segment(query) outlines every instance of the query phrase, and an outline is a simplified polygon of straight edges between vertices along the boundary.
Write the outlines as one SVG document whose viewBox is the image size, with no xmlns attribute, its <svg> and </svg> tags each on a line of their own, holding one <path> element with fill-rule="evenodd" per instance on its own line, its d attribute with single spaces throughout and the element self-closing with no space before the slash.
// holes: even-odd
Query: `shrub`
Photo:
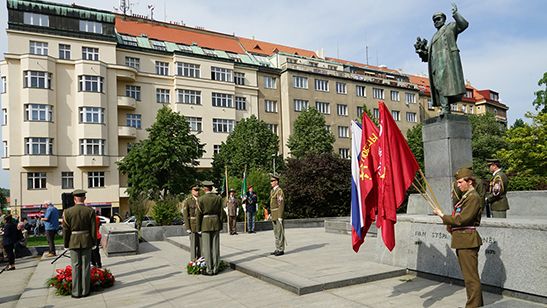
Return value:
<svg viewBox="0 0 547 308">
<path fill-rule="evenodd" d="M 157 201 L 152 211 L 152 215 L 154 219 L 158 225 L 171 225 L 175 219 L 181 219 L 181 214 L 178 208 L 179 200 L 173 196 L 169 196 L 164 199 Z"/>
</svg>

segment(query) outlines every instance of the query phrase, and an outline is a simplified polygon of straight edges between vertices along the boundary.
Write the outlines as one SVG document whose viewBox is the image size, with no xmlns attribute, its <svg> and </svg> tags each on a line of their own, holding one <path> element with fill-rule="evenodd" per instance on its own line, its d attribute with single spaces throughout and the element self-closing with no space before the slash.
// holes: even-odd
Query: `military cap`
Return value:
<svg viewBox="0 0 547 308">
<path fill-rule="evenodd" d="M 442 12 L 437 12 L 433 14 L 432 18 L 433 20 L 437 17 L 439 17 L 439 16 L 444 18 L 446 21 L 446 15 Z"/>
<path fill-rule="evenodd" d="M 71 193 L 75 196 L 85 196 L 87 192 L 88 191 L 86 191 L 82 189 L 77 189 L 75 190 Z"/>
<path fill-rule="evenodd" d="M 201 187 L 197 184 L 196 184 L 192 186 L 191 189 L 192 190 L 199 190 L 200 188 Z"/>
<path fill-rule="evenodd" d="M 279 176 L 274 174 L 270 174 L 271 178 L 270 181 L 275 181 L 273 180 L 278 181 L 279 181 Z"/>
<path fill-rule="evenodd" d="M 236 190 L 232 188 L 228 191 L 231 192 L 236 192 Z"/>
<path fill-rule="evenodd" d="M 463 167 L 459 169 L 458 169 L 454 176 L 456 180 L 461 178 L 474 176 L 474 174 L 472 170 L 469 168 Z"/>
<path fill-rule="evenodd" d="M 247 189 L 253 188 L 253 185 L 248 185 Z"/>
<path fill-rule="evenodd" d="M 211 181 L 205 180 L 207 181 L 202 181 L 202 185 L 205 186 L 214 186 L 214 183 Z"/>
<path fill-rule="evenodd" d="M 500 166 L 501 163 L 500 162 L 498 159 L 493 158 L 491 159 L 486 159 L 487 165 L 496 164 L 494 165 Z"/>
</svg>

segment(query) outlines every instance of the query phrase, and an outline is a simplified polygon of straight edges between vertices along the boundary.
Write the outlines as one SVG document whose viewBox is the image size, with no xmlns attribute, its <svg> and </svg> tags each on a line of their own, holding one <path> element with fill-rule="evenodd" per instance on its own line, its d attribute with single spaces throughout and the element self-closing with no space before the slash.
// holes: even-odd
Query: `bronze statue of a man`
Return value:
<svg viewBox="0 0 547 308">
<path fill-rule="evenodd" d="M 456 42 L 459 33 L 463 32 L 467 28 L 469 24 L 458 12 L 456 5 L 452 3 L 452 15 L 455 21 L 445 25 L 446 17 L 445 13 L 435 13 L 433 16 L 434 27 L 438 30 L 434 35 L 429 45 L 427 45 L 427 40 L 418 37 L 415 46 L 416 51 L 422 60 L 429 63 L 428 69 L 432 100 L 433 106 L 441 106 L 441 115 L 450 114 L 450 105 L 458 102 L 466 92 L 462 66 L 459 51 Z"/>
</svg>

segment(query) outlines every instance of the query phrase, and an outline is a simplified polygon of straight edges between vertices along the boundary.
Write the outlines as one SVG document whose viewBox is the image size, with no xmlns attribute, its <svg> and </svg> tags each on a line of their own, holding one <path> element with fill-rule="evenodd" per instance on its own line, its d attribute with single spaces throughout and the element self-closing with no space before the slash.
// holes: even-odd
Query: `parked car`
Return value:
<svg viewBox="0 0 547 308">
<path fill-rule="evenodd" d="M 157 224 L 152 218 L 148 216 L 144 216 L 143 219 L 142 223 L 142 227 L 145 227 L 156 226 Z M 136 217 L 134 216 L 130 216 L 129 218 L 125 219 L 122 223 L 131 225 L 134 229 L 135 227 Z"/>
<path fill-rule="evenodd" d="M 101 224 L 110 223 L 110 219 L 106 217 L 102 216 L 98 216 L 100 220 L 100 222 Z"/>
</svg>

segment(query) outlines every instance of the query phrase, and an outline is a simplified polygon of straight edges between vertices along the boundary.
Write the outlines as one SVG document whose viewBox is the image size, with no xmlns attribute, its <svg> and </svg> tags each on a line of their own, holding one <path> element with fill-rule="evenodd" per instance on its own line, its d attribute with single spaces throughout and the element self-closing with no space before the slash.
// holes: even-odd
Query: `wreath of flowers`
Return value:
<svg viewBox="0 0 547 308">
<path fill-rule="evenodd" d="M 46 281 L 46 286 L 56 288 L 55 294 L 65 296 L 71 294 L 72 290 L 72 269 L 71 265 L 68 265 L 64 268 L 60 269 L 56 269 L 56 275 Z M 99 268 L 92 266 L 90 271 L 91 281 L 91 289 L 95 291 L 110 287 L 114 285 L 115 279 L 113 274 L 107 269 Z"/>
</svg>

